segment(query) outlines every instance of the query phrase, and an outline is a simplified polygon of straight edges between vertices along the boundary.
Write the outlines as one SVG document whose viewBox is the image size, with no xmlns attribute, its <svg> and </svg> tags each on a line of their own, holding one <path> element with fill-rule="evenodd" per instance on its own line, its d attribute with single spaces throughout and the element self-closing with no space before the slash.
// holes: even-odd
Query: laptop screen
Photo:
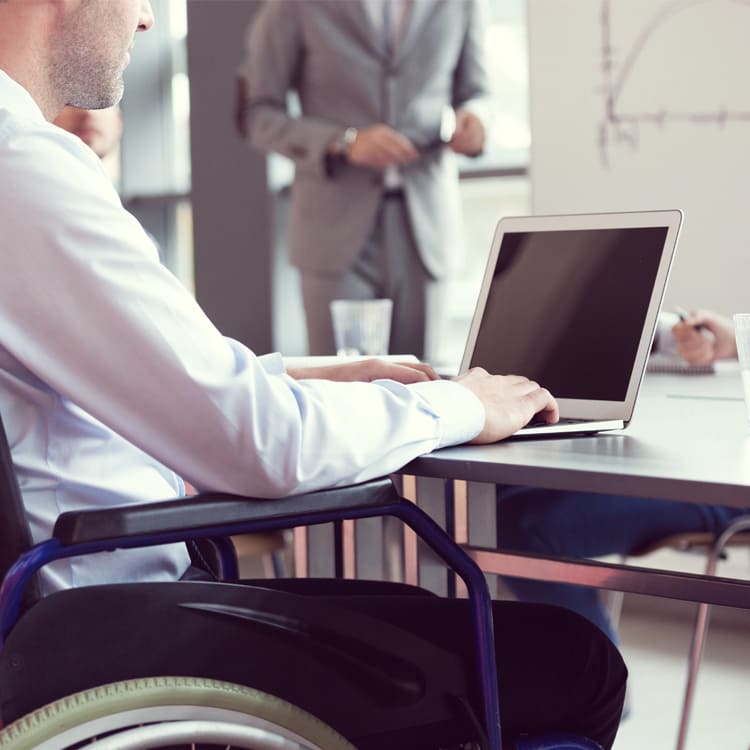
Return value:
<svg viewBox="0 0 750 750">
<path fill-rule="evenodd" d="M 479 324 L 469 365 L 482 367 L 493 373 L 525 375 L 546 387 L 558 398 L 623 401 L 626 397 L 669 227 L 665 226 L 627 227 L 504 232 L 500 246 Z"/>
</svg>

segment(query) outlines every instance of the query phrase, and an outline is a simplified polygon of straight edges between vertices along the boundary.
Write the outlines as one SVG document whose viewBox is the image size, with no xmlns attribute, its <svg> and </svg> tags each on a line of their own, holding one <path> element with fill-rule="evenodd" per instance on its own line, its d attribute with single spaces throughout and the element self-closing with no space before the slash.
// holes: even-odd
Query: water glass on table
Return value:
<svg viewBox="0 0 750 750">
<path fill-rule="evenodd" d="M 354 356 L 358 355 L 377 356 L 388 354 L 392 311 L 392 299 L 352 300 L 332 300 L 330 305 L 336 348 L 338 356 Z"/>
</svg>

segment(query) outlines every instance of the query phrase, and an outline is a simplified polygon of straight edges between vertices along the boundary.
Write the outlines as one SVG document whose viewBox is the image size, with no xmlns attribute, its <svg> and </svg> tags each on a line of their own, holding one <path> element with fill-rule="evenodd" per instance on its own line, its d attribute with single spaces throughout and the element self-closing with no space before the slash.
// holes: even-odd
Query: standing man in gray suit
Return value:
<svg viewBox="0 0 750 750">
<path fill-rule="evenodd" d="M 483 150 L 490 104 L 483 44 L 483 25 L 479 0 L 273 0 L 260 7 L 248 31 L 246 58 L 241 71 L 245 83 L 241 122 L 250 143 L 263 150 L 281 153 L 295 161 L 296 175 L 292 193 L 288 243 L 292 262 L 300 269 L 310 354 L 327 354 L 335 352 L 329 302 L 335 298 L 363 299 L 387 297 L 394 301 L 390 352 L 424 355 L 428 321 L 440 312 L 441 281 L 458 270 L 464 260 L 456 152 L 474 157 Z M 296 90 L 302 110 L 296 117 L 287 110 L 287 93 Z"/>
</svg>

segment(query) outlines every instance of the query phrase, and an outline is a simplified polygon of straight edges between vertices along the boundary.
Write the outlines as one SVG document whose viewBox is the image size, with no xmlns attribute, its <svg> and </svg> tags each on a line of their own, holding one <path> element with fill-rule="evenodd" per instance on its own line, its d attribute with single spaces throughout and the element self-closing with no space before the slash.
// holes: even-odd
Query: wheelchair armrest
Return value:
<svg viewBox="0 0 750 750">
<path fill-rule="evenodd" d="M 236 526 L 239 532 L 246 523 L 265 522 L 265 528 L 288 528 L 317 522 L 316 517 L 390 505 L 401 500 L 390 479 L 384 478 L 361 484 L 323 490 L 275 499 L 256 498 L 220 493 L 203 493 L 190 497 L 164 501 L 103 509 L 66 512 L 59 516 L 53 530 L 53 537 L 65 546 L 76 544 L 184 531 L 214 530 L 219 526 Z M 225 533 L 235 533 L 231 528 Z"/>
</svg>

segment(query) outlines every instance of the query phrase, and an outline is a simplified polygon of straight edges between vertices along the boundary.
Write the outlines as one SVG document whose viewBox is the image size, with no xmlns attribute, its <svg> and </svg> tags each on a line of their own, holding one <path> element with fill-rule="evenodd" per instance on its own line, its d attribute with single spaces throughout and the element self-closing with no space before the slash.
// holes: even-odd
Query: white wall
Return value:
<svg viewBox="0 0 750 750">
<path fill-rule="evenodd" d="M 750 50 L 746 39 L 750 21 L 750 4 L 727 0 L 529 0 L 530 68 L 532 139 L 531 173 L 534 211 L 538 213 L 607 210 L 682 208 L 686 217 L 665 304 L 711 307 L 727 313 L 750 309 L 750 295 L 747 288 L 748 183 L 750 170 Z"/>
</svg>

